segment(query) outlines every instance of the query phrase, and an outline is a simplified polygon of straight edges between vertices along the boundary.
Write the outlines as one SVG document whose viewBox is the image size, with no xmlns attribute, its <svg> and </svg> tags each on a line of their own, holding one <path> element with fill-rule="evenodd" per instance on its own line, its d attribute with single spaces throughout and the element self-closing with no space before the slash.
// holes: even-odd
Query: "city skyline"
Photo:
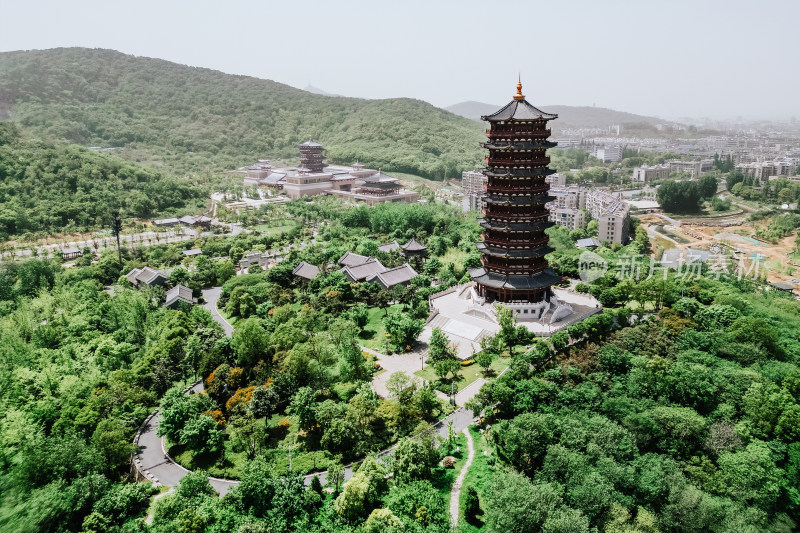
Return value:
<svg viewBox="0 0 800 533">
<path fill-rule="evenodd" d="M 620 0 L 600 3 L 580 1 L 559 5 L 540 2 L 409 2 L 382 6 L 358 0 L 341 5 L 311 1 L 302 4 L 238 2 L 223 7 L 207 2 L 111 4 L 88 1 L 50 2 L 36 1 L 0 7 L 0 51 L 77 46 L 114 49 L 126 53 L 272 80 L 304 89 L 308 84 L 337 95 L 375 99 L 398 97 L 416 98 L 444 107 L 469 100 L 501 105 L 510 98 L 519 73 L 529 100 L 536 105 L 566 105 L 603 107 L 673 120 L 685 117 L 789 119 L 800 114 L 792 89 L 800 84 L 800 74 L 793 68 L 800 37 L 775 23 L 773 31 L 755 39 L 752 29 L 754 21 L 777 18 L 790 21 L 800 14 L 800 2 L 774 0 L 758 3 L 709 0 L 694 3 L 682 0 L 666 4 Z M 502 43 L 497 41 L 489 30 L 499 24 L 509 27 Z M 541 72 L 548 72 L 548 82 L 540 83 Z"/>
</svg>

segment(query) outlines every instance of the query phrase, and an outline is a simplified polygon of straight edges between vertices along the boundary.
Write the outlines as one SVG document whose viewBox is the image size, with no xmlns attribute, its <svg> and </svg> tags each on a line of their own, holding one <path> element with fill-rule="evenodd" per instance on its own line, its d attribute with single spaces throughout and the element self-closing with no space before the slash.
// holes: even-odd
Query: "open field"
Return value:
<svg viewBox="0 0 800 533">
<path fill-rule="evenodd" d="M 506 357 L 497 357 L 493 362 L 491 366 L 492 374 L 485 377 L 483 374 L 483 369 L 474 363 L 471 365 L 462 367 L 459 373 L 461 378 L 456 384 L 456 392 L 459 392 L 475 381 L 479 378 L 492 379 L 498 375 L 510 365 L 510 358 Z M 427 365 L 424 370 L 415 371 L 415 375 L 433 383 L 438 384 L 438 378 L 435 373 L 434 369 L 431 365 Z M 449 393 L 449 383 L 438 385 L 439 390 Z"/>
</svg>

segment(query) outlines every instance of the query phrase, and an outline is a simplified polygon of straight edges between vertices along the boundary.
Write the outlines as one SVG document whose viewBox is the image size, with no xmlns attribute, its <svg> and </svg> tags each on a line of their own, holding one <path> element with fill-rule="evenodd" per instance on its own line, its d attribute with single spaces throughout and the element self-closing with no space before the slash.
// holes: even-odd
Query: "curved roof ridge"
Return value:
<svg viewBox="0 0 800 533">
<path fill-rule="evenodd" d="M 495 121 L 515 119 L 526 120 L 530 120 L 540 118 L 549 119 L 547 120 L 559 118 L 557 114 L 547 113 L 537 108 L 524 99 L 520 100 L 513 100 L 505 106 L 492 114 L 481 116 L 481 120 L 488 121 Z"/>
</svg>

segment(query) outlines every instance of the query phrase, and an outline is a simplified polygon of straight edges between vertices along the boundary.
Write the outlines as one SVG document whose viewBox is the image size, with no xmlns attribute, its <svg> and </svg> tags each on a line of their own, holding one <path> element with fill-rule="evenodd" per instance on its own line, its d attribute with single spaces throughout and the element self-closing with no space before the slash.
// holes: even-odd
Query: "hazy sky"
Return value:
<svg viewBox="0 0 800 533">
<path fill-rule="evenodd" d="M 770 118 L 800 116 L 800 30 L 800 0 L 622 0 L 478 1 L 400 0 L 395 2 L 338 0 L 186 1 L 171 0 L 85 1 L 0 0 L 0 51 L 76 46 L 117 49 L 122 52 L 275 80 L 301 88 L 309 83 L 331 93 L 369 98 L 416 97 L 442 107 L 469 99 L 502 105 L 512 97 L 518 71 L 521 75 L 525 93 L 533 104 L 594 105 L 661 117 Z"/>
</svg>

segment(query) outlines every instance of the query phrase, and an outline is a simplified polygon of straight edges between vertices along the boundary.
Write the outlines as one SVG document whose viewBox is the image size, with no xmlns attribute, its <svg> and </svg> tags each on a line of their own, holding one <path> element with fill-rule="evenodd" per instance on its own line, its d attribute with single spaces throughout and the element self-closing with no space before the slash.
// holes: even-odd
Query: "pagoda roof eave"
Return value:
<svg viewBox="0 0 800 533">
<path fill-rule="evenodd" d="M 516 289 L 533 289 L 549 287 L 559 282 L 562 279 L 554 273 L 551 269 L 547 268 L 540 273 L 528 276 L 516 275 L 506 275 L 489 272 L 482 268 L 470 269 L 470 274 L 473 280 L 486 286 L 497 288 Z"/>
<path fill-rule="evenodd" d="M 481 116 L 481 120 L 490 122 L 520 120 L 518 121 L 541 120 L 550 120 L 558 118 L 557 114 L 547 113 L 537 108 L 525 100 L 517 100 L 515 99 L 499 110 L 494 113 L 489 115 Z"/>
</svg>

